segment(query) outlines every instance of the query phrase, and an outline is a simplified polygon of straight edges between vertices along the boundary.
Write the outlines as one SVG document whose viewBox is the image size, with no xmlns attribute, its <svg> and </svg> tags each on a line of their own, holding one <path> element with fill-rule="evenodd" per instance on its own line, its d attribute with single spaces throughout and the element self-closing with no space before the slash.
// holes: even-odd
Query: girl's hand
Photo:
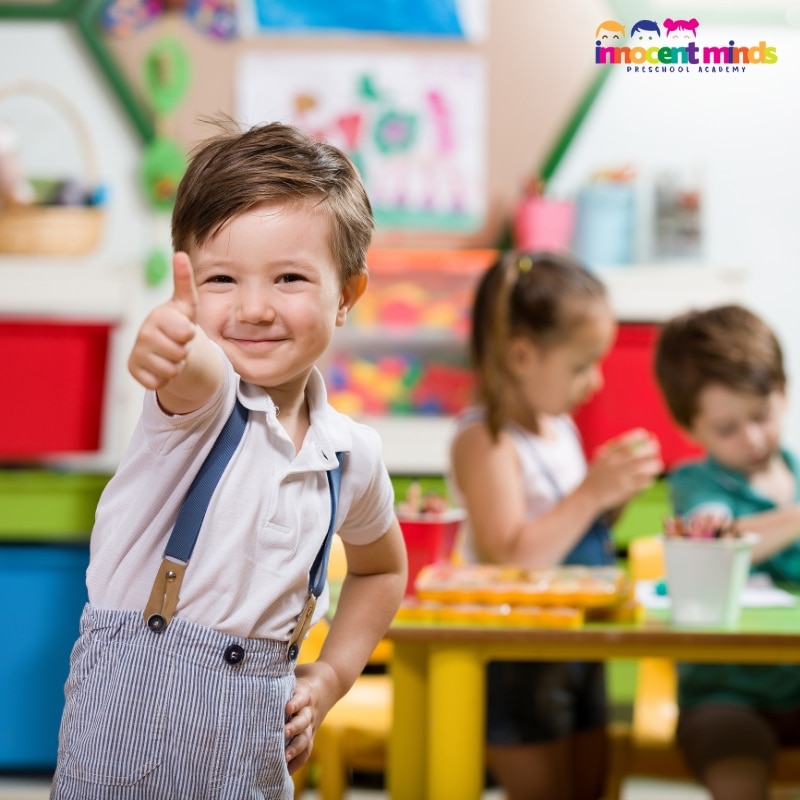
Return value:
<svg viewBox="0 0 800 800">
<path fill-rule="evenodd" d="M 332 669 L 325 663 L 318 661 L 310 664 L 301 664 L 296 667 L 297 680 L 294 693 L 285 710 L 286 718 L 284 737 L 287 743 L 285 753 L 290 774 L 293 774 L 309 760 L 313 746 L 314 737 L 325 716 L 338 698 L 331 687 L 336 685 L 336 679 Z"/>
<path fill-rule="evenodd" d="M 157 390 L 164 386 L 181 372 L 188 357 L 190 346 L 196 332 L 197 302 L 197 291 L 188 255 L 178 252 L 173 257 L 174 290 L 172 298 L 152 311 L 141 326 L 128 361 L 129 370 L 135 379 L 147 389 Z"/>
<path fill-rule="evenodd" d="M 660 453 L 660 444 L 655 436 L 643 429 L 634 429 L 603 445 L 599 448 L 583 482 L 583 487 L 594 495 L 599 509 L 603 511 L 614 508 L 626 502 L 652 483 L 665 469 Z"/>
</svg>

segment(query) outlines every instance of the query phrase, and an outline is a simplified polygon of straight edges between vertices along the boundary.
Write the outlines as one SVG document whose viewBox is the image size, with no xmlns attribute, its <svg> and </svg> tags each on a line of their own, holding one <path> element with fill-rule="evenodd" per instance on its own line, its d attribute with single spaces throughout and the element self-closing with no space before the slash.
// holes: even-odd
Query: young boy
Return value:
<svg viewBox="0 0 800 800">
<path fill-rule="evenodd" d="M 686 516 L 707 513 L 738 520 L 741 528 L 761 535 L 753 553 L 754 568 L 780 581 L 800 581 L 800 466 L 792 454 L 780 446 L 781 421 L 786 404 L 786 383 L 781 348 L 774 334 L 762 320 L 742 306 L 730 305 L 682 315 L 665 324 L 656 349 L 655 364 L 657 378 L 673 418 L 706 450 L 707 458 L 677 468 L 669 477 L 675 514 Z M 709 665 L 680 664 L 678 740 L 693 770 L 717 800 L 767 798 L 771 769 L 778 744 L 800 744 L 800 667 L 792 665 L 771 666 Z"/>
<path fill-rule="evenodd" d="M 316 363 L 366 287 L 366 254 L 373 228 L 370 204 L 354 167 L 340 151 L 279 123 L 239 132 L 228 128 L 198 148 L 179 187 L 172 221 L 174 294 L 143 321 L 129 359 L 130 372 L 147 389 L 142 416 L 129 446 L 98 507 L 87 577 L 89 596 L 71 663 L 52 797 L 61 799 L 292 798 L 291 774 L 307 760 L 319 722 L 358 676 L 401 601 L 405 585 L 405 552 L 377 434 L 331 409 Z M 247 417 L 245 430 L 214 491 L 178 592 L 174 560 L 164 558 L 166 544 L 187 490 L 233 410 L 241 404 Z M 327 533 L 335 506 L 335 529 L 344 541 L 349 565 L 334 620 L 318 662 L 294 667 L 298 650 L 289 643 L 304 632 L 300 617 L 310 593 L 314 563 Z M 338 504 L 327 474 L 342 462 L 343 468 Z M 314 622 L 328 609 L 328 594 L 324 591 L 313 615 Z"/>
</svg>

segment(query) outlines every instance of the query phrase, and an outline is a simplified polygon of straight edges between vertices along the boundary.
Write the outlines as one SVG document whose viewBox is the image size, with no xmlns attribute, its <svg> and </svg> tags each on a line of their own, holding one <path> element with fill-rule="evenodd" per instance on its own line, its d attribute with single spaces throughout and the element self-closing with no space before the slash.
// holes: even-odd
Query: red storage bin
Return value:
<svg viewBox="0 0 800 800">
<path fill-rule="evenodd" d="M 653 365 L 654 351 L 659 332 L 658 324 L 643 324 L 621 323 L 614 346 L 602 366 L 605 386 L 585 404 L 575 410 L 574 419 L 581 433 L 586 454 L 589 459 L 599 445 L 632 428 L 641 427 L 653 432 L 660 440 L 663 458 L 667 468 L 688 457 L 701 454 L 702 450 L 683 433 L 672 419 L 661 396 L 655 377 Z"/>
<path fill-rule="evenodd" d="M 44 455 L 95 451 L 99 449 L 107 364 L 110 324 L 26 319 L 0 319 L 0 363 L 3 373 L 3 391 L 0 396 L 0 460 L 25 460 Z"/>
</svg>

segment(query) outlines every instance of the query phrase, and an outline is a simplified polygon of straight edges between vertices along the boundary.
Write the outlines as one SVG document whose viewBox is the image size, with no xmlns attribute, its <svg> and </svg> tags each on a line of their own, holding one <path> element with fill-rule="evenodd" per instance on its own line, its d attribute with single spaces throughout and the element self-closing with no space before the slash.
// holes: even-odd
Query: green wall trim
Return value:
<svg viewBox="0 0 800 800">
<path fill-rule="evenodd" d="M 56 0 L 55 2 L 39 3 L 6 3 L 0 2 L 0 19 L 63 19 L 72 17 L 80 0 Z"/>
<path fill-rule="evenodd" d="M 539 177 L 546 183 L 555 173 L 561 161 L 568 150 L 604 85 L 611 71 L 611 67 L 597 67 L 597 73 L 563 130 L 560 136 L 544 161 L 539 171 Z"/>
<path fill-rule="evenodd" d="M 99 22 L 106 0 L 82 0 L 76 21 L 79 32 L 87 48 L 100 68 L 102 73 L 121 103 L 124 110 L 144 143 L 148 143 L 155 138 L 154 118 L 143 108 L 113 55 L 107 47 L 102 34 L 102 29 Z"/>
<path fill-rule="evenodd" d="M 4 3 L 0 1 L 0 20 L 43 20 L 62 19 L 74 22 L 80 39 L 98 67 L 100 72 L 118 99 L 125 114 L 144 143 L 148 143 L 155 138 L 154 118 L 140 102 L 111 51 L 107 47 L 100 22 L 105 0 L 57 0 L 51 3 Z"/>
</svg>

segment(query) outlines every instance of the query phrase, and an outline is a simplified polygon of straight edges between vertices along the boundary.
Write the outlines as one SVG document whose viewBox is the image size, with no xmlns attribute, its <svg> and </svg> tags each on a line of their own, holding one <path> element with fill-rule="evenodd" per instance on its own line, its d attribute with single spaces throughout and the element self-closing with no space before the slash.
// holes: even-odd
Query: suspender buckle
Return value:
<svg viewBox="0 0 800 800">
<path fill-rule="evenodd" d="M 155 633 L 160 633 L 170 624 L 179 600 L 179 592 L 187 564 L 169 559 L 164 557 L 153 585 L 149 599 L 144 612 L 144 621 L 148 628 Z"/>
<path fill-rule="evenodd" d="M 293 661 L 297 659 L 301 645 L 311 625 L 312 618 L 317 604 L 317 597 L 311 592 L 309 592 L 306 602 L 300 614 L 296 625 L 288 644 L 288 654 L 289 660 Z"/>
</svg>

